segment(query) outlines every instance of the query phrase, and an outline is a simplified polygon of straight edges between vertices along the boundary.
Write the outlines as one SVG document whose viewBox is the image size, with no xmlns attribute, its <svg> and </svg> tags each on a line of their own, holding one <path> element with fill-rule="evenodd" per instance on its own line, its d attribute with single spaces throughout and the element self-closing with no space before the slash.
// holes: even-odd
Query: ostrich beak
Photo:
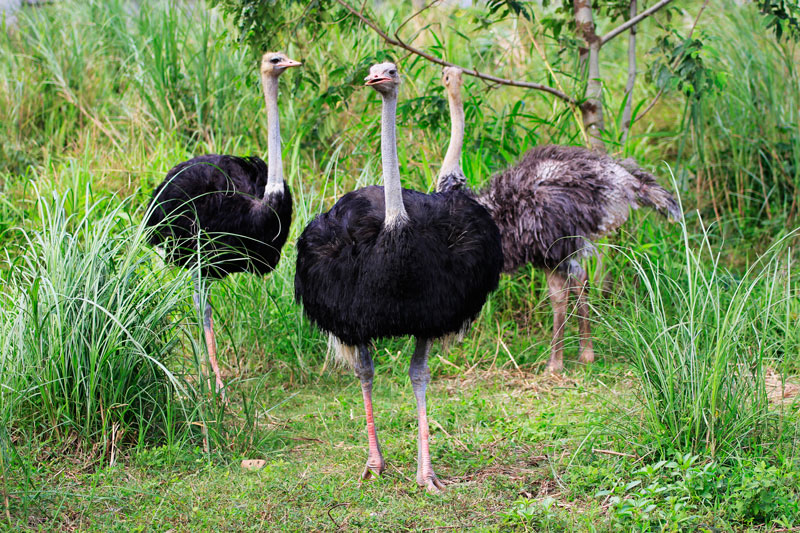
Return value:
<svg viewBox="0 0 800 533">
<path fill-rule="evenodd" d="M 388 77 L 375 75 L 374 77 L 366 76 L 365 81 L 367 86 L 373 86 L 378 84 L 393 81 Z"/>
<path fill-rule="evenodd" d="M 293 67 L 297 67 L 302 65 L 302 63 L 298 61 L 290 59 L 287 58 L 286 60 L 282 61 L 275 65 L 277 67 L 288 68 Z"/>
</svg>

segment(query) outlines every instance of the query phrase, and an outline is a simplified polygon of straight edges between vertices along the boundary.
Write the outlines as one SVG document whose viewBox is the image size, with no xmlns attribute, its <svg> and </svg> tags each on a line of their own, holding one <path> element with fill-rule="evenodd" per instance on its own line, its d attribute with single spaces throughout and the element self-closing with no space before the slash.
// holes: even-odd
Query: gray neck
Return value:
<svg viewBox="0 0 800 533">
<path fill-rule="evenodd" d="M 385 200 L 385 226 L 389 229 L 403 225 L 409 219 L 403 203 L 396 143 L 396 117 L 397 93 L 395 91 L 383 95 L 381 141 L 382 164 Z"/>
<path fill-rule="evenodd" d="M 453 94 L 448 91 L 448 97 L 451 122 L 451 135 L 449 145 L 446 153 L 438 176 L 441 177 L 454 174 L 463 175 L 460 163 L 464 137 L 465 121 L 463 105 L 461 99 L 460 94 Z"/>
<path fill-rule="evenodd" d="M 262 75 L 262 82 L 267 112 L 268 132 L 268 178 L 264 197 L 267 198 L 271 195 L 283 193 L 284 187 L 283 170 L 281 156 L 281 147 L 278 102 L 278 75 Z"/>
</svg>

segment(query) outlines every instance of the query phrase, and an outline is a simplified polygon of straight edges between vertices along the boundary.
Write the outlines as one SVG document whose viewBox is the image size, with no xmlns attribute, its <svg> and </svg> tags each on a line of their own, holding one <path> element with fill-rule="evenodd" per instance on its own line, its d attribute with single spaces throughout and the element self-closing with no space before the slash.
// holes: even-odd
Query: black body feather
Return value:
<svg viewBox="0 0 800 533">
<path fill-rule="evenodd" d="M 267 163 L 256 157 L 245 158 L 212 154 L 200 156 L 179 164 L 169 171 L 165 179 L 154 192 L 148 211 L 147 225 L 154 228 L 150 240 L 151 244 L 165 248 L 167 260 L 176 265 L 184 267 L 197 261 L 199 248 L 201 267 L 204 277 L 221 278 L 232 273 L 245 271 L 258 274 L 270 273 L 279 262 L 281 250 L 288 236 L 292 214 L 292 198 L 288 185 L 284 184 L 283 193 L 264 198 L 267 181 Z"/>
<path fill-rule="evenodd" d="M 310 222 L 299 239 L 295 287 L 296 297 L 312 321 L 347 345 L 364 345 L 377 338 L 411 335 L 421 338 L 434 339 L 460 332 L 480 311 L 488 294 L 496 288 L 503 263 L 499 231 L 487 211 L 465 193 L 458 191 L 428 195 L 411 190 L 403 189 L 403 200 L 409 219 L 404 225 L 388 230 L 384 227 L 384 192 L 382 186 L 370 186 L 344 195 L 329 212 L 321 214 Z"/>
</svg>

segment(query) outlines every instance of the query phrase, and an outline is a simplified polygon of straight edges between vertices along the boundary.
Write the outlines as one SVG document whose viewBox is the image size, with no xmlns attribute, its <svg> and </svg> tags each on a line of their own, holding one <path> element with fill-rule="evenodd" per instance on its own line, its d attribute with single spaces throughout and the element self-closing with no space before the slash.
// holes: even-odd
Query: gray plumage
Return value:
<svg viewBox="0 0 800 533">
<path fill-rule="evenodd" d="M 682 217 L 681 209 L 671 193 L 658 184 L 654 176 L 639 167 L 633 159 L 619 160 L 581 147 L 551 145 L 534 148 L 526 153 L 518 164 L 495 175 L 487 187 L 475 194 L 476 199 L 488 210 L 500 231 L 506 272 L 511 272 L 528 263 L 545 270 L 554 317 L 551 356 L 547 366 L 549 372 L 563 369 L 563 335 L 569 292 L 576 294 L 579 320 L 581 352 L 579 362 L 590 363 L 594 360 L 587 299 L 588 277 L 578 260 L 594 252 L 593 241 L 614 231 L 627 220 L 631 209 L 647 205 L 676 221 Z M 437 190 L 441 192 L 466 188 L 466 180 L 460 165 L 464 133 L 464 113 L 461 99 L 462 71 L 455 67 L 446 67 L 442 73 L 442 82 L 447 92 L 451 119 L 451 139 L 438 177 Z"/>
<path fill-rule="evenodd" d="M 636 209 L 642 205 L 652 207 L 673 219 L 681 219 L 680 208 L 671 194 L 657 183 L 655 177 L 642 169 L 631 159 L 620 161 L 581 147 L 549 145 L 535 148 L 527 152 L 519 163 L 494 176 L 487 188 L 477 193 L 477 200 L 488 209 L 501 232 L 505 260 L 504 271 L 511 272 L 528 263 L 550 270 L 566 268 L 569 260 L 585 256 L 593 250 L 591 242 L 615 230 L 628 219 L 630 208 Z"/>
</svg>

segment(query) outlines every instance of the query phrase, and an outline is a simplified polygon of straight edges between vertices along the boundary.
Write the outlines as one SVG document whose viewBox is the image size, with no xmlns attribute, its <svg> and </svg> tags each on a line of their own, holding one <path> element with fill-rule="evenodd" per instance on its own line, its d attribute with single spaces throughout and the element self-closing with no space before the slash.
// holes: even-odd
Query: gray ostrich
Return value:
<svg viewBox="0 0 800 533">
<path fill-rule="evenodd" d="M 587 297 L 588 276 L 578 260 L 594 253 L 593 241 L 616 230 L 627 220 L 631 208 L 635 209 L 642 205 L 652 207 L 673 220 L 679 220 L 682 215 L 680 207 L 670 192 L 659 185 L 653 175 L 641 169 L 633 159 L 617 160 L 581 147 L 549 145 L 534 148 L 527 152 L 519 163 L 494 176 L 487 187 L 475 194 L 477 201 L 486 207 L 500 230 L 504 255 L 504 272 L 512 272 L 527 263 L 545 270 L 554 319 L 551 355 L 546 369 L 551 373 L 563 370 L 563 336 L 569 292 L 576 294 L 581 346 L 579 361 L 586 364 L 594 361 Z M 460 162 L 464 133 L 464 112 L 461 98 L 462 70 L 446 66 L 441 79 L 447 91 L 451 118 L 451 139 L 438 177 L 437 191 L 464 189 L 466 181 Z"/>
</svg>

